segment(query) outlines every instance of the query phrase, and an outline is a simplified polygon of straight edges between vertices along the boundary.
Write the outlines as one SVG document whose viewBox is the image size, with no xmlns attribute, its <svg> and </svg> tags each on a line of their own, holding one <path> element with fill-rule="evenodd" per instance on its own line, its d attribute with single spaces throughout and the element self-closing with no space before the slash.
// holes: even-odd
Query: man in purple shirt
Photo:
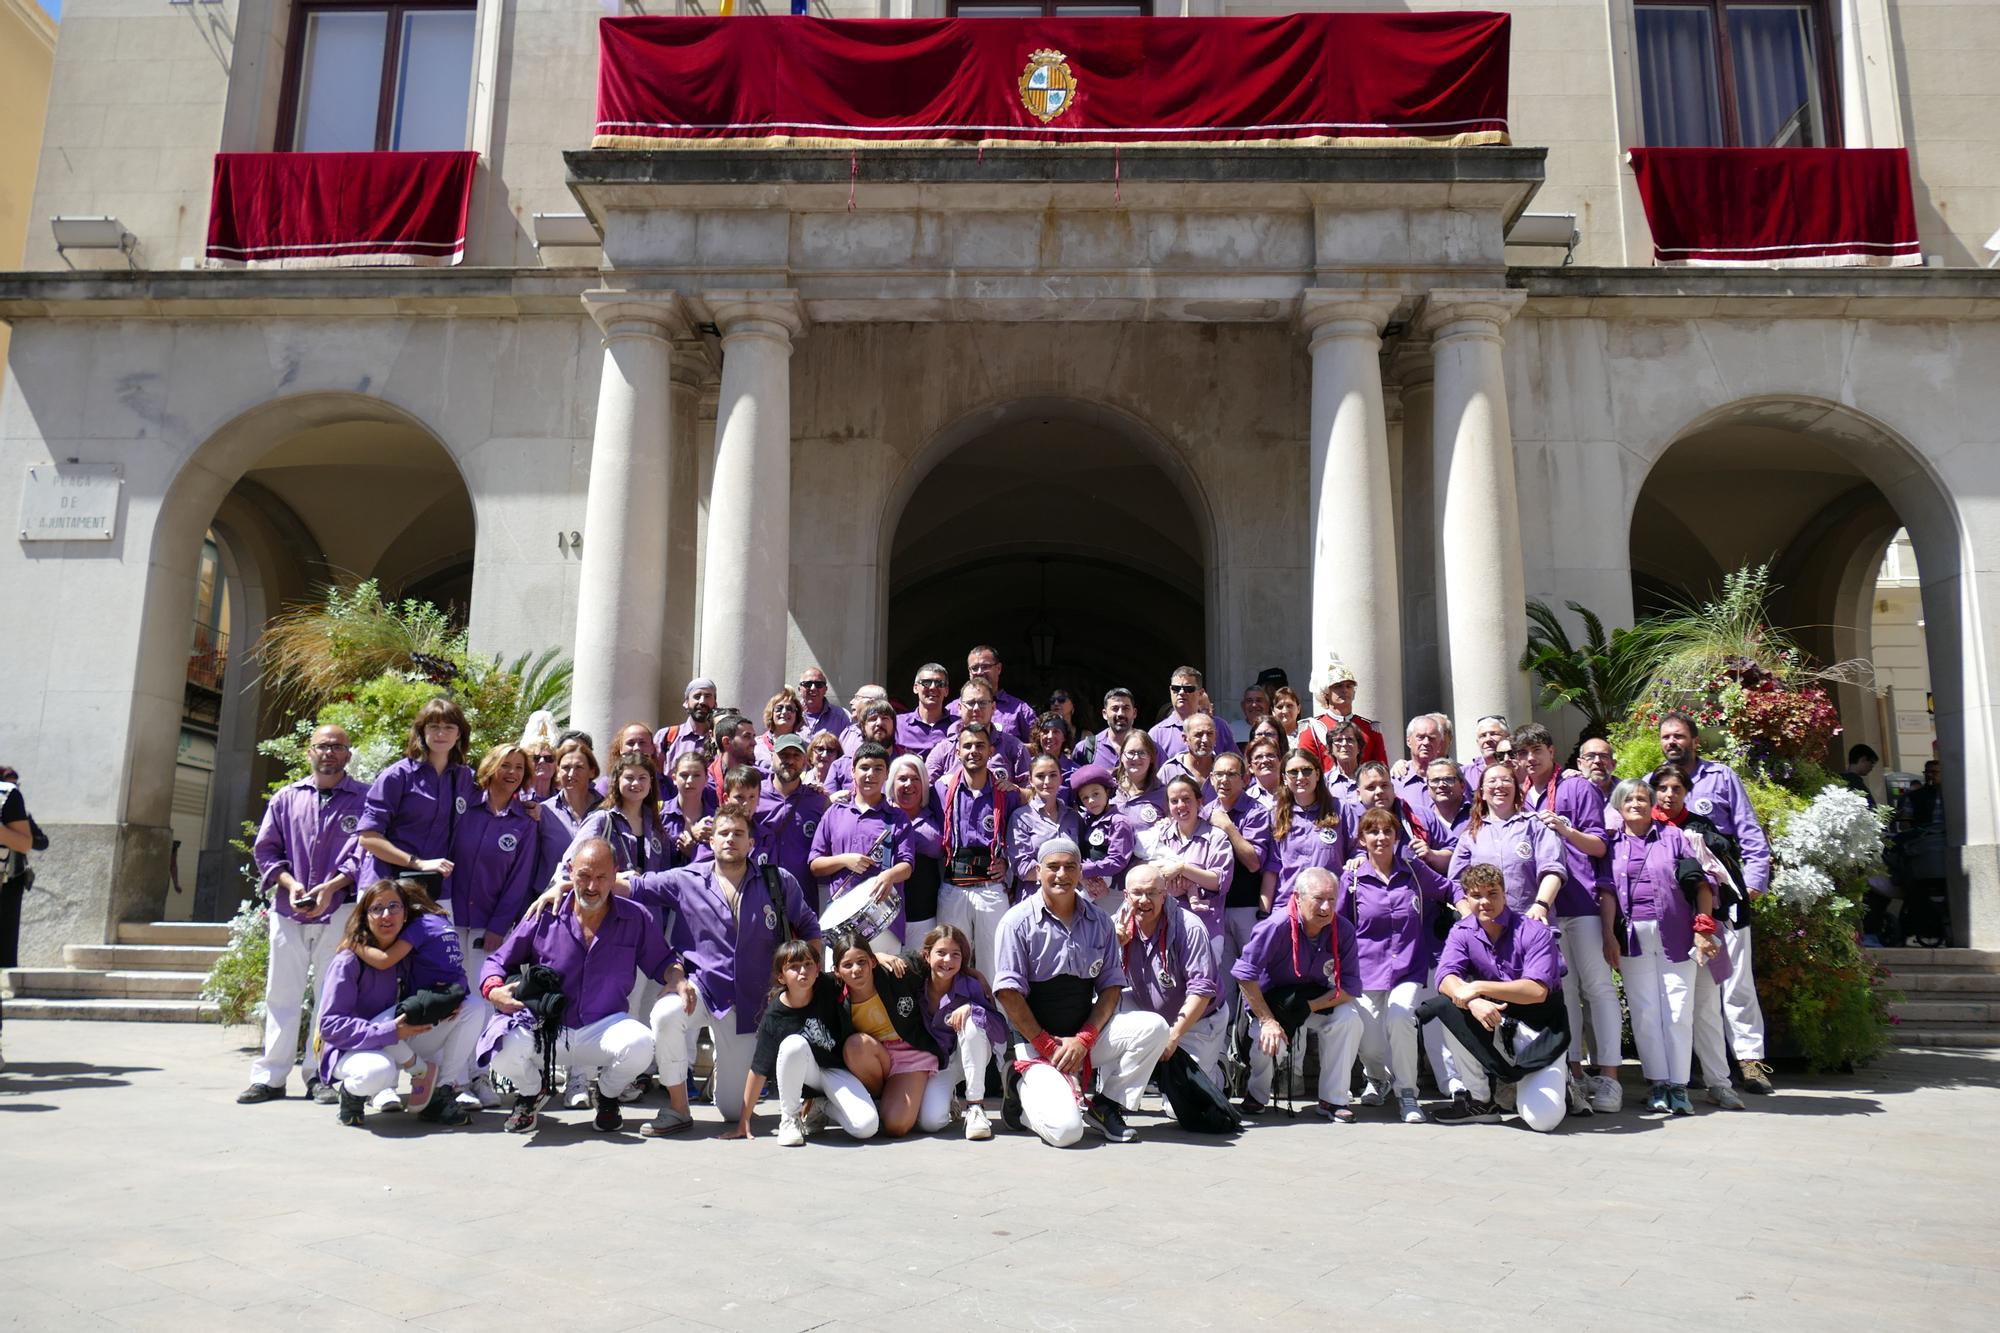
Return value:
<svg viewBox="0 0 2000 1333">
<path fill-rule="evenodd" d="M 269 897 L 269 952 L 265 996 L 266 1013 L 263 1050 L 252 1066 L 250 1085 L 236 1098 L 243 1105 L 283 1098 L 290 1071 L 297 1057 L 301 1009 L 309 974 L 322 979 L 347 930 L 363 859 L 356 837 L 367 789 L 348 775 L 349 737 L 341 727 L 318 727 L 308 742 L 311 776 L 278 791 L 268 805 L 252 850 L 262 888 Z M 307 1070 L 308 1094 L 317 1097 L 317 1078 Z"/>
<path fill-rule="evenodd" d="M 890 757 L 884 746 L 866 741 L 853 756 L 854 780 L 851 799 L 828 806 L 820 821 L 810 849 L 809 870 L 822 888 L 821 901 L 828 905 L 850 893 L 866 893 L 884 899 L 894 894 L 900 901 L 899 885 L 908 879 L 914 867 L 909 841 L 908 820 L 882 794 Z M 905 914 L 900 906 L 886 930 L 872 937 L 877 951 L 899 952 L 906 933 Z"/>
<path fill-rule="evenodd" d="M 1002 689 L 1000 685 L 1002 665 L 994 649 L 987 645 L 980 645 L 969 651 L 967 661 L 968 679 L 981 681 L 991 692 L 994 703 L 994 711 L 988 721 L 1000 733 L 1023 745 L 1028 739 L 1036 714 L 1032 706 Z M 963 697 L 948 710 L 954 718 L 963 717 Z"/>
<path fill-rule="evenodd" d="M 973 944 L 974 954 L 967 967 L 991 968 L 999 923 L 1008 906 L 1012 866 L 1006 843 L 1008 823 L 1022 796 L 990 770 L 992 734 L 984 724 L 972 720 L 963 724 L 956 741 L 957 759 L 954 770 L 934 787 L 941 815 L 942 876 L 938 920 L 958 927 Z"/>
<path fill-rule="evenodd" d="M 1579 745 L 1577 761 L 1580 771 L 1602 797 L 1608 798 L 1617 780 L 1615 773 L 1615 753 L 1609 741 L 1602 737 L 1590 737 Z M 1607 809 L 1607 827 L 1618 820 L 1617 812 Z"/>
<path fill-rule="evenodd" d="M 832 764 L 826 775 L 825 787 L 828 795 L 849 789 L 853 784 L 855 756 L 861 744 L 873 743 L 884 749 L 889 760 L 907 751 L 897 741 L 899 720 L 893 706 L 885 700 L 868 703 L 863 709 L 858 722 L 858 743 Z"/>
<path fill-rule="evenodd" d="M 1188 719 L 1203 712 L 1200 702 L 1203 686 L 1203 674 L 1195 667 L 1184 665 L 1173 671 L 1169 685 L 1172 713 L 1152 728 L 1149 733 L 1156 746 L 1161 767 L 1188 748 L 1184 735 L 1184 726 Z M 1215 753 L 1234 752 L 1238 747 L 1230 728 L 1221 718 L 1213 718 L 1216 735 Z"/>
<path fill-rule="evenodd" d="M 837 738 L 851 725 L 852 720 L 847 711 L 829 697 L 829 683 L 825 672 L 817 666 L 809 666 L 801 672 L 796 687 L 801 703 L 802 712 L 800 733 L 808 739 L 822 731 L 829 732 Z"/>
<path fill-rule="evenodd" d="M 810 866 L 815 839 L 829 808 L 828 793 L 802 782 L 807 753 L 803 741 L 795 735 L 779 736 L 772 775 L 763 779 L 754 799 L 758 832 L 774 863 L 788 872 L 804 887 L 813 884 Z"/>
<path fill-rule="evenodd" d="M 1008 1090 L 1002 1116 L 1012 1128 L 1028 1128 L 1054 1147 L 1072 1146 L 1088 1127 L 1114 1143 L 1135 1139 L 1122 1114 L 1134 1108 L 1168 1041 L 1168 1023 L 1155 1012 L 1118 1012 L 1126 978 L 1114 923 L 1078 895 L 1081 860 L 1076 842 L 1060 836 L 1043 843 L 1038 860 L 1039 890 L 1010 908 L 1000 924 L 992 979 L 996 1000 L 1017 1035 L 1016 1059 L 1028 1063 Z M 1085 1099 L 1092 1065 L 1102 1073 L 1101 1090 Z"/>
<path fill-rule="evenodd" d="M 1312 1033 L 1318 1042 L 1319 1070 L 1317 1109 L 1322 1118 L 1341 1123 L 1353 1122 L 1351 1084 L 1364 1026 L 1353 998 L 1362 992 L 1357 941 L 1352 930 L 1344 929 L 1336 916 L 1340 885 L 1331 871 L 1312 866 L 1295 877 L 1290 901 L 1259 924 L 1231 970 L 1252 1019 L 1251 1071 L 1242 1108 L 1246 1115 L 1259 1115 L 1270 1103 L 1277 1060 L 1285 1059 L 1293 1072 L 1302 1064 L 1304 1033 Z M 1280 1008 L 1294 1016 L 1297 1040 L 1289 1035 Z"/>
<path fill-rule="evenodd" d="M 684 707 L 688 715 L 684 722 L 661 729 L 655 738 L 659 759 L 659 770 L 663 775 L 672 773 L 673 764 L 682 753 L 699 752 L 710 736 L 715 715 L 717 688 L 711 678 L 697 677 L 689 682 L 684 692 Z"/>
<path fill-rule="evenodd" d="M 1127 969 L 1127 986 L 1120 999 L 1120 1011 L 1157 1014 L 1169 1024 L 1167 1040 L 1158 1058 L 1166 1061 L 1184 1044 L 1191 1058 L 1212 1083 L 1221 1086 L 1221 1059 L 1229 1026 L 1227 1006 L 1220 1001 L 1218 973 L 1205 924 L 1168 894 L 1157 866 L 1142 862 L 1127 874 L 1124 906 L 1113 919 Z"/>
<path fill-rule="evenodd" d="M 645 1070 L 654 1057 L 654 1034 L 625 1010 L 637 975 L 668 983 L 673 960 L 656 921 L 638 904 L 616 894 L 616 860 L 609 843 L 593 838 L 578 848 L 571 861 L 571 892 L 551 913 L 529 912 L 485 962 L 480 975 L 480 991 L 496 1011 L 478 1045 L 494 1071 L 517 1090 L 516 1104 L 504 1128 L 518 1134 L 534 1129 L 547 1094 L 535 1030 L 539 1022 L 516 995 L 510 977 L 530 963 L 560 974 L 563 1003 L 554 1059 L 589 1076 L 596 1130 L 610 1133 L 624 1126 L 618 1098 Z"/>
<path fill-rule="evenodd" d="M 1080 741 L 1073 752 L 1078 765 L 1098 765 L 1116 772 L 1124 742 L 1136 723 L 1137 709 L 1133 696 L 1128 689 L 1117 687 L 1108 691 L 1103 698 L 1102 709 L 1107 725 L 1104 729 Z"/>
<path fill-rule="evenodd" d="M 994 706 L 991 688 L 983 681 L 974 678 L 961 687 L 957 718 L 948 729 L 946 739 L 932 748 L 926 758 L 927 773 L 933 782 L 945 780 L 957 767 L 958 741 L 963 727 L 976 722 L 988 728 L 990 741 L 989 766 L 995 776 L 1009 786 L 1025 784 L 1030 762 L 1025 745 L 996 724 L 993 718 Z"/>
<path fill-rule="evenodd" d="M 632 877 L 631 896 L 659 921 L 671 920 L 671 945 L 687 974 L 682 983 L 669 987 L 650 1013 L 661 1082 L 671 1102 L 641 1132 L 652 1138 L 685 1130 L 692 1122 L 685 1085 L 696 1036 L 704 1026 L 711 1032 L 715 1054 L 711 1093 L 725 1120 L 734 1123 L 742 1113 L 746 1074 L 755 1050 L 757 1029 L 770 990 L 776 945 L 786 932 L 820 947 L 819 917 L 806 902 L 799 883 L 790 873 L 772 866 L 767 874 L 751 863 L 752 823 L 750 812 L 732 802 L 717 810 L 709 838 L 715 859 L 697 865 Z"/>
<path fill-rule="evenodd" d="M 1425 713 L 1411 717 L 1406 728 L 1407 761 L 1397 765 L 1394 780 L 1397 796 L 1420 814 L 1431 806 L 1431 794 L 1427 785 L 1427 776 L 1433 762 L 1444 755 L 1445 749 L 1442 730 L 1434 715 Z"/>
<path fill-rule="evenodd" d="M 1752 900 L 1769 890 L 1773 870 L 1770 846 L 1740 778 L 1724 764 L 1698 758 L 1698 733 L 1691 717 L 1672 711 L 1661 718 L 1658 735 L 1666 762 L 1682 769 L 1690 779 L 1687 810 L 1706 819 L 1731 842 L 1741 869 L 1742 887 Z M 1723 943 L 1730 962 L 1730 975 L 1720 984 L 1722 1004 L 1730 1032 L 1730 1043 L 1741 1068 L 1744 1090 L 1764 1095 L 1774 1091 L 1765 1057 L 1765 1027 L 1752 970 L 1751 920 L 1746 902 L 1736 919 L 1723 920 Z"/>
<path fill-rule="evenodd" d="M 917 706 L 909 712 L 898 716 L 896 740 L 902 752 L 926 755 L 940 742 L 947 738 L 954 717 L 946 705 L 950 687 L 948 671 L 940 664 L 933 662 L 919 668 L 912 682 Z"/>
<path fill-rule="evenodd" d="M 1501 1112 L 1491 1097 L 1494 1080 L 1514 1083 L 1516 1107 L 1524 1122 L 1541 1133 L 1559 1126 L 1568 1107 L 1566 1087 L 1567 1020 L 1561 995 L 1562 962 L 1555 933 L 1542 922 L 1515 912 L 1508 904 L 1504 877 L 1497 866 L 1482 864 L 1468 867 L 1459 883 L 1472 912 L 1453 926 L 1442 947 L 1436 970 L 1439 995 L 1419 1008 L 1420 1018 L 1442 1017 L 1455 1075 L 1466 1088 L 1454 1093 L 1453 1104 L 1433 1117 L 1439 1124 L 1488 1123 L 1499 1121 Z"/>
</svg>

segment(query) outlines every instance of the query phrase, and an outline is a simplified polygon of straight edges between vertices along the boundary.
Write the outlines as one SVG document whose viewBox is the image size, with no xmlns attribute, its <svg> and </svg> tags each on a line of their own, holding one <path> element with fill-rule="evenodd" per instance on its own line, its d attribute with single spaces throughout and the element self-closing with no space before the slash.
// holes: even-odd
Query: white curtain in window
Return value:
<svg viewBox="0 0 2000 1333">
<path fill-rule="evenodd" d="M 1635 12 L 1644 144 L 1653 147 L 1686 147 L 1717 146 L 1724 143 L 1712 17 L 1708 10 L 1686 6 L 1639 5 Z"/>
<path fill-rule="evenodd" d="M 1740 134 L 1743 146 L 1790 147 L 1825 146 L 1824 121 L 1820 105 L 1812 16 L 1807 7 L 1792 5 L 1731 5 L 1727 10 Z"/>
</svg>

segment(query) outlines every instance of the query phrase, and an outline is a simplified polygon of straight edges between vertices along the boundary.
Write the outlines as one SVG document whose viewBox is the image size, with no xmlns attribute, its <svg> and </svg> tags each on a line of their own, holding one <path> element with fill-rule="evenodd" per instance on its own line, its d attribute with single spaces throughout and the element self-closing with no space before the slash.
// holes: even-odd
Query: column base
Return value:
<svg viewBox="0 0 2000 1333">
<path fill-rule="evenodd" d="M 1951 878 L 1949 891 L 1953 934 L 1952 944 L 1979 949 L 2000 950 L 2000 844 L 1975 844 L 1958 848 L 1958 872 Z"/>
<path fill-rule="evenodd" d="M 117 923 L 155 921 L 164 915 L 172 837 L 171 828 L 112 824 L 50 824 L 43 825 L 51 843 L 48 850 L 29 856 L 36 876 L 34 887 L 23 897 L 19 949 L 22 966 L 62 966 L 64 945 L 114 943 Z M 194 884 L 186 883 L 183 891 L 194 894 Z"/>
</svg>

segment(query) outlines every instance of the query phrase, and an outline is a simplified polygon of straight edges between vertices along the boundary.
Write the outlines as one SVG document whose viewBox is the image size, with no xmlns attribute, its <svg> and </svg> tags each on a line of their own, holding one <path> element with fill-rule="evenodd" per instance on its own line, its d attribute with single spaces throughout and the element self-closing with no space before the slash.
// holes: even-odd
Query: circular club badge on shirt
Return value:
<svg viewBox="0 0 2000 1333">
<path fill-rule="evenodd" d="M 1160 812 L 1152 806 L 1142 804 L 1133 808 L 1141 824 L 1150 826 L 1160 819 Z"/>
<path fill-rule="evenodd" d="M 819 822 L 817 819 L 808 818 L 803 820 L 801 825 L 804 837 L 809 841 L 815 833 Z"/>
<path fill-rule="evenodd" d="M 518 843 L 517 836 L 511 833 L 505 833 L 496 841 L 499 851 L 511 853 L 516 850 Z"/>
<path fill-rule="evenodd" d="M 1705 796 L 1690 802 L 1690 808 L 1697 814 L 1705 817 L 1712 813 L 1714 806 L 1714 802 L 1712 798 Z"/>
<path fill-rule="evenodd" d="M 465 796 L 459 796 L 455 802 L 455 808 L 457 813 L 462 815 L 468 810 L 468 804 Z"/>
<path fill-rule="evenodd" d="M 1337 976 L 1338 968 L 1337 960 L 1329 958 L 1322 967 L 1323 974 L 1327 981 L 1333 982 Z"/>
<path fill-rule="evenodd" d="M 1332 828 L 1323 828 L 1318 831 L 1318 838 L 1322 844 L 1330 846 L 1335 845 L 1339 839 L 1339 831 Z"/>
<path fill-rule="evenodd" d="M 981 814 L 979 822 L 981 830 L 990 840 L 994 832 L 994 811 L 990 808 Z"/>
<path fill-rule="evenodd" d="M 1101 973 L 1104 965 L 1103 960 L 1101 958 L 1092 960 L 1089 969 L 1089 975 L 1093 978 L 1098 977 Z"/>
<path fill-rule="evenodd" d="M 764 923 L 767 930 L 775 931 L 778 923 L 776 910 L 772 905 L 767 903 L 763 911 Z"/>
<path fill-rule="evenodd" d="M 1105 833 L 1100 829 L 1092 831 L 1087 838 L 1086 844 L 1089 850 L 1095 853 L 1103 852 L 1107 845 L 1107 839 Z"/>
<path fill-rule="evenodd" d="M 911 1017 L 915 1011 L 915 1002 L 911 996 L 905 995 L 897 1000 L 897 1013 L 906 1018 Z"/>
<path fill-rule="evenodd" d="M 1172 971 L 1163 964 L 1156 971 L 1159 986 L 1164 989 L 1171 989 L 1175 983 Z"/>
<path fill-rule="evenodd" d="M 1515 844 L 1513 849 L 1516 856 L 1524 859 L 1533 855 L 1533 849 L 1531 844 L 1527 839 L 1522 839 Z"/>
<path fill-rule="evenodd" d="M 358 824 L 358 817 L 351 815 L 341 817 L 340 826 L 343 832 L 351 834 L 357 830 Z"/>
</svg>

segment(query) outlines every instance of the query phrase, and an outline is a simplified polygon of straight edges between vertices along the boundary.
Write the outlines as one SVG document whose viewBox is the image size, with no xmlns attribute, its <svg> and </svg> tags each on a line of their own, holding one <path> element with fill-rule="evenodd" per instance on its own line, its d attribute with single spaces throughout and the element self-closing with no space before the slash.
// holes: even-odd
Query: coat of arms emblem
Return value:
<svg viewBox="0 0 2000 1333">
<path fill-rule="evenodd" d="M 1040 49 L 1031 53 L 1028 64 L 1021 74 L 1018 85 L 1022 101 L 1027 110 L 1041 121 L 1047 123 L 1069 109 L 1076 99 L 1077 81 L 1064 53 L 1051 49 Z"/>
</svg>

